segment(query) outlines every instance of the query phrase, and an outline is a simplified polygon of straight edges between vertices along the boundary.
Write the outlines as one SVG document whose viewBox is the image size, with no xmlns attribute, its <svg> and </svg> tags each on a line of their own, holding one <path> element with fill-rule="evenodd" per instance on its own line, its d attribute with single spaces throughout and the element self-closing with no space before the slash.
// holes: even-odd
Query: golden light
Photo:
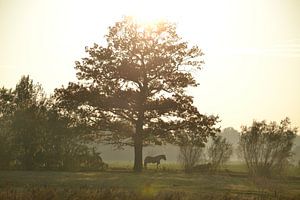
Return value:
<svg viewBox="0 0 300 200">
<path fill-rule="evenodd" d="M 223 119 L 224 124 L 238 126 L 256 117 L 278 120 L 288 115 L 300 125 L 299 110 L 299 92 L 299 77 L 300 48 L 299 31 L 299 4 L 292 0 L 286 1 L 234 0 L 186 0 L 182 1 L 166 0 L 110 0 L 105 2 L 97 0 L 74 1 L 70 0 L 55 0 L 49 1 L 30 0 L 26 1 L 2 1 L 0 8 L 0 25 L 1 31 L 0 44 L 0 86 L 14 87 L 21 75 L 28 74 L 37 82 L 42 84 L 47 92 L 51 92 L 62 84 L 75 80 L 74 61 L 85 56 L 84 46 L 92 46 L 94 42 L 105 45 L 105 40 L 103 36 L 107 34 L 108 27 L 121 20 L 123 16 L 133 16 L 138 22 L 148 25 L 162 21 L 168 21 L 177 25 L 177 34 L 191 45 L 198 45 L 205 53 L 204 59 L 205 64 L 201 73 L 200 86 L 195 92 L 195 104 L 205 112 L 219 114 Z M 268 97 L 273 96 L 273 101 L 268 102 L 269 98 L 265 98 L 265 107 L 252 102 L 259 102 L 265 90 L 269 92 Z M 287 112 L 285 116 L 280 115 Z"/>
<path fill-rule="evenodd" d="M 159 21 L 174 18 L 174 13 L 170 12 L 167 8 L 166 2 L 164 1 L 160 2 L 160 3 L 157 1 L 133 0 L 131 4 L 133 6 L 129 6 L 128 9 L 127 13 L 131 16 L 135 18 L 139 23 L 146 24 L 150 24 L 158 22 Z M 175 8 L 171 9 L 174 10 L 174 9 Z"/>
</svg>

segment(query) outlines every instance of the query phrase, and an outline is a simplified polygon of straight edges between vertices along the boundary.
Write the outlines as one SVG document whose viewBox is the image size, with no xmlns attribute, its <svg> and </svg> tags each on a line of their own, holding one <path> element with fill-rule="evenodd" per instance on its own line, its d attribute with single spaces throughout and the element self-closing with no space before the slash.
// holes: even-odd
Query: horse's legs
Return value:
<svg viewBox="0 0 300 200">
<path fill-rule="evenodd" d="M 159 165 L 160 165 L 160 161 L 157 161 L 157 170 Z"/>
</svg>

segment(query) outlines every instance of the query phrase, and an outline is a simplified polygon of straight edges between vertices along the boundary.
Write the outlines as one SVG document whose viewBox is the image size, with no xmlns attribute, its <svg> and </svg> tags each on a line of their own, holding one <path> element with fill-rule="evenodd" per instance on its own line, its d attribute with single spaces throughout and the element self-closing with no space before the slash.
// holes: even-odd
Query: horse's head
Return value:
<svg viewBox="0 0 300 200">
<path fill-rule="evenodd" d="M 162 159 L 166 160 L 166 155 L 162 155 Z"/>
</svg>

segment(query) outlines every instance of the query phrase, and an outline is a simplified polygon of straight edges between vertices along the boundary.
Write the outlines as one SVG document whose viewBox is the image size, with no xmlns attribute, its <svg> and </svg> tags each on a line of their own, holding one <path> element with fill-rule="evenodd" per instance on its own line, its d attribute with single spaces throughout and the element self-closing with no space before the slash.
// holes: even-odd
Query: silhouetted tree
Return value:
<svg viewBox="0 0 300 200">
<path fill-rule="evenodd" d="M 0 154 L 1 160 L 0 165 L 0 169 L 20 169 L 33 170 L 40 169 L 63 170 L 99 170 L 104 169 L 105 164 L 101 159 L 100 155 L 83 142 L 85 141 L 80 137 L 83 127 L 73 125 L 77 124 L 77 120 L 61 113 L 57 107 L 53 98 L 46 98 L 41 86 L 33 83 L 29 76 L 22 76 L 15 89 L 0 88 Z"/>
<path fill-rule="evenodd" d="M 32 83 L 34 82 L 27 76 L 23 76 L 19 82 L 16 86 L 16 88 L 13 92 L 14 96 L 13 102 L 15 106 L 13 114 L 11 118 L 11 132 L 13 136 L 13 141 L 14 149 L 16 153 L 16 158 L 21 164 L 23 169 L 34 169 L 36 164 L 36 158 L 39 152 L 43 150 L 41 145 L 45 129 L 44 125 L 45 121 L 46 108 L 43 104 L 45 103 L 44 94 L 42 90 L 40 85 Z"/>
<path fill-rule="evenodd" d="M 6 158 L 4 163 L 7 163 L 1 167 L 4 168 L 10 168 L 10 163 L 21 163 L 25 169 L 33 169 L 33 161 L 32 157 L 36 154 L 36 148 L 40 147 L 40 143 L 36 141 L 40 138 L 37 133 L 41 125 L 41 121 L 43 118 L 38 111 L 40 107 L 39 103 L 43 95 L 41 88 L 38 84 L 33 84 L 32 80 L 30 80 L 29 76 L 22 76 L 21 80 L 16 86 L 15 90 L 2 88 L 0 92 L 0 132 L 1 142 L 5 143 L 1 146 L 3 149 L 2 154 L 7 154 L 1 158 Z"/>
<path fill-rule="evenodd" d="M 251 127 L 246 126 L 242 127 L 242 132 L 240 140 L 239 147 L 241 153 L 247 165 L 250 174 L 254 176 L 263 176 L 268 177 L 275 174 L 282 174 L 282 173 L 287 165 L 288 159 L 292 156 L 291 152 L 293 144 L 293 141 L 295 137 L 297 132 L 297 128 L 291 128 L 291 121 L 287 118 L 282 120 L 280 124 L 275 123 L 277 122 L 266 123 L 266 121 L 254 121 Z"/>
<path fill-rule="evenodd" d="M 182 133 L 185 132 L 196 137 L 199 143 L 203 143 L 203 139 L 214 133 L 217 117 L 201 115 L 193 103 L 193 98 L 185 93 L 187 87 L 198 85 L 191 73 L 200 70 L 202 52 L 197 46 L 190 47 L 177 35 L 175 25 L 167 22 L 161 22 L 151 25 L 143 25 L 136 22 L 133 18 L 125 17 L 123 21 L 117 22 L 114 26 L 110 27 L 107 36 L 107 46 L 100 46 L 96 44 L 90 48 L 85 48 L 89 56 L 76 63 L 77 77 L 80 83 L 69 83 L 69 87 L 56 90 L 57 100 L 62 108 L 68 111 L 70 115 L 77 114 L 79 119 L 90 127 L 93 135 L 100 135 L 102 140 L 117 145 L 134 145 L 134 171 L 142 171 L 142 150 L 143 146 L 151 143 L 160 144 L 167 142 L 177 143 L 181 141 Z"/>
</svg>

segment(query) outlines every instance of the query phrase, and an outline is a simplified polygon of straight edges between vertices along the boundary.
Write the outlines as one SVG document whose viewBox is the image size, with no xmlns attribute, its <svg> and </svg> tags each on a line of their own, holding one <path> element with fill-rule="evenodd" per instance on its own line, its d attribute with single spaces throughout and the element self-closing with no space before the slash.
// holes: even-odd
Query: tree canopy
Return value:
<svg viewBox="0 0 300 200">
<path fill-rule="evenodd" d="M 151 25 L 140 24 L 130 17 L 125 17 L 122 21 L 116 22 L 114 26 L 110 27 L 106 36 L 107 46 L 95 45 L 85 50 L 88 56 L 76 62 L 77 77 L 79 81 L 75 83 L 69 83 L 68 87 L 56 90 L 57 101 L 63 110 L 78 116 L 87 127 L 91 136 L 100 136 L 101 140 L 118 146 L 131 145 L 135 147 L 135 171 L 142 171 L 142 146 L 150 144 L 161 144 L 165 142 L 176 143 L 186 142 L 191 139 L 201 146 L 208 136 L 213 134 L 219 130 L 214 127 L 219 117 L 202 115 L 193 104 L 193 97 L 186 94 L 186 88 L 191 87 L 196 87 L 198 84 L 193 76 L 193 72 L 199 71 L 203 62 L 202 58 L 203 52 L 196 46 L 190 46 L 178 35 L 174 24 L 162 21 Z"/>
</svg>

